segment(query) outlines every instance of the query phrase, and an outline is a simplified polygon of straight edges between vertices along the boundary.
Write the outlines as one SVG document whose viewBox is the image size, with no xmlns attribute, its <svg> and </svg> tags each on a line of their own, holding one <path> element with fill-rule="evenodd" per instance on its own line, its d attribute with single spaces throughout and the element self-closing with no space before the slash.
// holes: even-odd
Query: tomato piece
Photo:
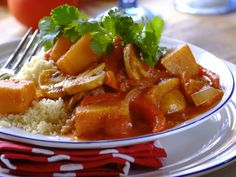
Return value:
<svg viewBox="0 0 236 177">
<path fill-rule="evenodd" d="M 220 79 L 219 75 L 205 68 L 201 67 L 200 66 L 200 70 L 199 75 L 202 77 L 207 77 L 211 82 L 212 86 L 216 88 L 220 88 Z"/>
<path fill-rule="evenodd" d="M 162 131 L 165 129 L 166 121 L 166 119 L 164 115 L 157 106 L 144 96 L 139 96 L 135 98 L 131 101 L 130 106 L 131 111 L 135 113 L 135 115 L 139 115 L 145 118 L 152 127 L 152 133 L 154 133 Z"/>
<path fill-rule="evenodd" d="M 119 99 L 121 98 L 121 95 L 116 93 L 104 93 L 99 95 L 93 96 L 88 96 L 83 99 L 80 104 L 82 106 L 91 105 L 89 104 L 94 104 L 105 101 L 109 101 Z"/>
</svg>

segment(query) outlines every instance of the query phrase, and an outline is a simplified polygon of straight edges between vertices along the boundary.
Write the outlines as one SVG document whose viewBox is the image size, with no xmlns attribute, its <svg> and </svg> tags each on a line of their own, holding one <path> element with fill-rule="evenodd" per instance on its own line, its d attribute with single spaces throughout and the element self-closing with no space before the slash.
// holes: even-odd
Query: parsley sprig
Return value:
<svg viewBox="0 0 236 177">
<path fill-rule="evenodd" d="M 163 47 L 160 47 L 159 44 L 164 24 L 163 20 L 157 16 L 150 20 L 146 19 L 146 23 L 144 19 L 141 23 L 137 23 L 130 17 L 125 14 L 122 10 L 118 9 L 110 10 L 107 14 L 103 16 L 98 20 L 90 20 L 82 13 L 76 8 L 72 6 L 67 5 L 63 5 L 51 11 L 51 16 L 43 18 L 39 23 L 40 32 L 40 36 L 42 43 L 46 50 L 51 49 L 59 36 L 64 35 L 73 43 L 77 41 L 82 35 L 89 32 L 92 36 L 91 48 L 96 54 L 101 55 L 109 53 L 112 49 L 114 40 L 118 36 L 121 38 L 124 45 L 131 43 L 134 43 L 140 50 L 142 54 L 142 58 L 149 66 L 154 66 L 161 55 L 163 51 Z"/>
</svg>

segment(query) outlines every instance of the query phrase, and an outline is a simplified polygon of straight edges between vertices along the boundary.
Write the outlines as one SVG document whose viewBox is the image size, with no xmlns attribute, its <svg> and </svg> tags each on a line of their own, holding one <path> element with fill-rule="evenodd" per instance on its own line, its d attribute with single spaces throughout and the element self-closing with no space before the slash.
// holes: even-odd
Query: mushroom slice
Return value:
<svg viewBox="0 0 236 177">
<path fill-rule="evenodd" d="M 49 70 L 44 70 L 40 73 L 38 81 L 40 89 L 43 95 L 49 98 L 55 99 L 60 97 L 64 97 L 66 94 L 63 87 L 63 81 L 65 78 L 58 70 L 54 69 L 47 69 Z"/>
<path fill-rule="evenodd" d="M 152 77 L 151 76 L 151 72 L 149 72 L 149 68 L 150 69 L 142 60 L 138 58 L 136 54 L 135 47 L 133 44 L 128 44 L 124 49 L 124 62 L 127 74 L 130 79 L 138 80 L 148 78 Z"/>
<path fill-rule="evenodd" d="M 82 92 L 96 88 L 102 85 L 103 85 L 105 77 L 105 70 L 104 72 L 105 65 L 106 64 L 102 63 L 93 69 L 86 70 L 84 73 L 82 73 L 75 78 L 73 77 L 69 78 L 63 82 L 63 87 L 66 93 L 70 95 L 76 94 L 80 92 Z"/>
</svg>

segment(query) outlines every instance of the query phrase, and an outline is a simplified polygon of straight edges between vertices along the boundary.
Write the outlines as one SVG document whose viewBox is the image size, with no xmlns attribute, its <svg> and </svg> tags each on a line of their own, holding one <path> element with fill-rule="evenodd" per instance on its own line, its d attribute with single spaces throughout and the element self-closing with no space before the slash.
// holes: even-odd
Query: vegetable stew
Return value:
<svg viewBox="0 0 236 177">
<path fill-rule="evenodd" d="M 90 20 L 74 7 L 64 5 L 53 10 L 50 17 L 43 18 L 39 25 L 41 33 L 40 37 L 46 52 L 43 59 L 53 62 L 55 68 L 41 71 L 38 80 L 38 84 L 35 99 L 47 98 L 56 99 L 62 98 L 65 102 L 69 118 L 72 122 L 70 130 L 62 134 L 80 139 L 90 140 L 113 139 L 156 133 L 172 128 L 208 110 L 220 101 L 224 93 L 220 85 L 220 79 L 218 75 L 204 68 L 197 63 L 189 46 L 185 44 L 174 49 L 168 49 L 159 45 L 161 35 L 164 22 L 159 17 L 140 23 L 134 22 L 132 18 L 127 16 L 120 10 L 112 10 L 106 15 L 97 20 Z"/>
</svg>

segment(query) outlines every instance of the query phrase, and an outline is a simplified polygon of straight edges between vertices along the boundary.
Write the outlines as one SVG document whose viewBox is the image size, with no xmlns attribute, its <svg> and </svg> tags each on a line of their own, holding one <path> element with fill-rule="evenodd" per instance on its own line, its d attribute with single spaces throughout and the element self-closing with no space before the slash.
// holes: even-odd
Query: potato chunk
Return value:
<svg viewBox="0 0 236 177">
<path fill-rule="evenodd" d="M 129 109 L 128 104 L 127 104 L 123 101 L 111 101 L 113 102 L 108 102 L 93 104 L 85 106 L 78 106 L 73 116 L 74 116 L 75 124 L 75 134 L 79 137 L 87 137 L 91 136 L 98 135 L 101 133 L 104 133 L 109 136 L 122 136 L 122 134 L 126 134 L 130 128 L 131 125 L 129 113 Z"/>
<path fill-rule="evenodd" d="M 57 62 L 57 65 L 59 69 L 63 72 L 67 74 L 74 75 L 76 75 L 82 72 L 92 63 L 97 61 L 99 57 L 99 56 L 94 53 L 91 48 L 91 42 L 92 38 L 90 34 L 85 34 L 73 45 L 72 46 Z"/>
<path fill-rule="evenodd" d="M 0 80 L 0 114 L 17 113 L 21 113 L 25 111 L 30 105 L 35 96 L 36 89 L 34 83 L 31 81 L 8 80 L 7 80 Z"/>
<path fill-rule="evenodd" d="M 187 75 L 192 76 L 193 76 L 199 73 L 200 69 L 199 65 L 197 64 L 195 59 L 191 51 L 191 50 L 187 44 L 184 45 L 163 57 L 161 61 L 162 65 L 172 74 L 178 76 L 179 76 L 184 72 L 186 72 Z"/>
</svg>

